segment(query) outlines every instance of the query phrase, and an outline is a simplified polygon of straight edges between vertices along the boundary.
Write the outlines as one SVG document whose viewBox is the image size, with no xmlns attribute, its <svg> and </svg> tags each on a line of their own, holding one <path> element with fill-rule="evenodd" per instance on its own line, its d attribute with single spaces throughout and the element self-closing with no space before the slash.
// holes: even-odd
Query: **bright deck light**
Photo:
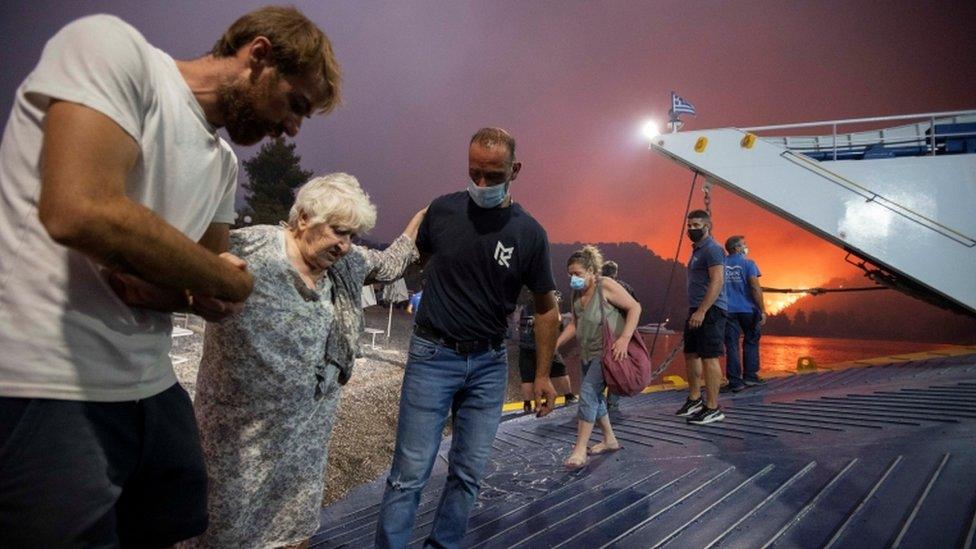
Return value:
<svg viewBox="0 0 976 549">
<path fill-rule="evenodd" d="M 649 140 L 657 137 L 660 133 L 659 127 L 656 121 L 652 120 L 648 120 L 642 127 L 642 134 Z"/>
</svg>

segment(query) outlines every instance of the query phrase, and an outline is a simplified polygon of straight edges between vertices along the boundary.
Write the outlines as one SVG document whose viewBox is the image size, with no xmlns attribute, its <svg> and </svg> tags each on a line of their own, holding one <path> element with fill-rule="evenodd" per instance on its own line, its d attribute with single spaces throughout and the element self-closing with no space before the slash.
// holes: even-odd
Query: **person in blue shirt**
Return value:
<svg viewBox="0 0 976 549">
<path fill-rule="evenodd" d="M 423 292 L 423 289 L 411 295 L 412 296 L 409 298 L 407 311 L 415 316 L 418 314 Z"/>
<path fill-rule="evenodd" d="M 736 235 L 727 239 L 725 245 L 728 255 L 725 260 L 725 288 L 728 306 L 728 316 L 725 327 L 726 372 L 729 382 L 722 390 L 738 392 L 747 387 L 764 383 L 758 374 L 760 368 L 759 353 L 759 342 L 761 335 L 761 326 L 765 323 L 766 315 L 761 285 L 758 279 L 761 274 L 755 262 L 747 258 L 748 249 L 744 236 Z M 739 340 L 741 336 L 743 340 L 743 348 L 741 358 L 739 352 Z"/>
<path fill-rule="evenodd" d="M 718 396 L 722 379 L 720 358 L 724 353 L 724 340 L 727 304 L 724 283 L 725 255 L 722 247 L 710 236 L 711 222 L 709 214 L 702 210 L 692 210 L 687 217 L 687 235 L 693 243 L 693 249 L 687 270 L 689 314 L 684 333 L 684 350 L 689 389 L 688 399 L 675 415 L 686 417 L 690 424 L 706 424 L 723 420 L 725 416 L 718 405 Z M 701 378 L 704 372 L 706 394 L 703 400 Z"/>
</svg>

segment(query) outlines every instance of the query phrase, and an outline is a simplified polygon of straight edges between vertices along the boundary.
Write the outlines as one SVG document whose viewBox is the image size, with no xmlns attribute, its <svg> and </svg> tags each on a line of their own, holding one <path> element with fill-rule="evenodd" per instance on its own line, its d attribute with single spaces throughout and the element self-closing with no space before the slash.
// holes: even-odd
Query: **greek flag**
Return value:
<svg viewBox="0 0 976 549">
<path fill-rule="evenodd" d="M 683 114 L 697 115 L 693 105 L 676 94 L 672 90 L 671 94 L 672 106 L 670 112 L 672 115 Z"/>
</svg>

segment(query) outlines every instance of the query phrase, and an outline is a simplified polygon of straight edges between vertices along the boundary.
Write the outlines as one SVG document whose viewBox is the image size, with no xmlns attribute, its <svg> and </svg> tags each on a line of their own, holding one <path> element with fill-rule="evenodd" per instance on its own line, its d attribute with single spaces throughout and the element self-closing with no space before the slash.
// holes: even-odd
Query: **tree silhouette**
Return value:
<svg viewBox="0 0 976 549">
<path fill-rule="evenodd" d="M 313 172 L 301 169 L 301 157 L 295 153 L 295 144 L 286 142 L 282 139 L 276 139 L 265 143 L 253 157 L 242 163 L 248 180 L 241 185 L 248 191 L 245 210 L 237 222 L 241 223 L 245 216 L 249 216 L 252 224 L 274 224 L 286 219 L 294 198 L 295 189 L 307 182 Z"/>
<path fill-rule="evenodd" d="M 800 310 L 795 315 L 792 320 L 793 332 L 797 335 L 803 334 L 804 335 L 808 335 L 809 326 L 806 311 Z"/>
<path fill-rule="evenodd" d="M 954 343 L 970 345 L 976 343 L 976 318 L 945 310 L 895 291 L 874 291 L 857 293 L 832 293 L 816 296 L 805 296 L 768 319 L 764 330 L 767 334 L 903 341 Z M 833 279 L 822 285 L 826 287 L 852 287 L 865 285 L 861 275 L 851 275 L 850 277 Z"/>
</svg>

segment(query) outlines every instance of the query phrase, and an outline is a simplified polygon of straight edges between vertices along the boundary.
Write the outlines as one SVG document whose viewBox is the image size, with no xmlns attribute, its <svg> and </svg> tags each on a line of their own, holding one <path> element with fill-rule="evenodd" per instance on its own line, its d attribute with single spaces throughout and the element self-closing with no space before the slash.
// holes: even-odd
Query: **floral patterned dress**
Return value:
<svg viewBox="0 0 976 549">
<path fill-rule="evenodd" d="M 361 290 L 364 283 L 396 280 L 418 255 L 413 241 L 403 234 L 383 252 L 353 245 L 348 254 L 334 264 L 313 290 L 304 283 L 286 256 L 285 227 L 255 226 L 231 232 L 230 252 L 245 260 L 254 276 L 254 289 L 242 313 L 219 323 L 208 323 L 194 404 L 209 478 L 208 493 L 209 526 L 204 535 L 184 543 L 184 547 L 275 547 L 307 540 L 318 529 L 328 445 L 342 384 L 349 378 L 362 325 Z"/>
</svg>

